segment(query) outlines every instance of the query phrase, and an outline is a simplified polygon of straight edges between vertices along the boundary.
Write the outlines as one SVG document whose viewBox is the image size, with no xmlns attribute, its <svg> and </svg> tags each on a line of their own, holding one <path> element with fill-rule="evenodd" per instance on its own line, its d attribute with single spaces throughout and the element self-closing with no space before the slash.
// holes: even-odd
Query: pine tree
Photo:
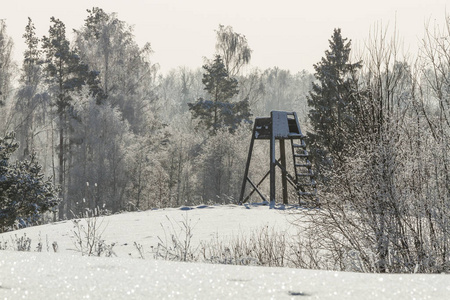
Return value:
<svg viewBox="0 0 450 300">
<path fill-rule="evenodd" d="M 345 145 L 352 136 L 352 132 L 355 128 L 356 101 L 358 100 L 357 83 L 355 76 L 356 71 L 361 68 L 361 62 L 354 63 L 350 63 L 349 59 L 351 48 L 351 42 L 341 36 L 341 29 L 335 29 L 329 44 L 330 49 L 325 51 L 325 55 L 320 62 L 314 65 L 315 73 L 315 77 L 319 82 L 313 84 L 313 88 L 308 98 L 308 103 L 310 107 L 309 118 L 314 131 L 307 133 L 309 138 L 316 164 L 320 170 L 321 167 L 330 167 L 334 161 L 341 159 Z"/>
<path fill-rule="evenodd" d="M 39 39 L 36 35 L 35 30 L 35 26 L 29 17 L 23 38 L 25 39 L 26 48 L 24 55 L 20 80 L 20 85 L 18 89 L 16 97 L 17 101 L 15 105 L 17 127 L 16 128 L 23 153 L 20 157 L 28 157 L 32 152 L 35 146 L 34 141 L 35 129 L 38 125 L 37 118 L 41 112 L 39 108 L 42 106 L 43 98 L 39 93 L 39 88 L 42 83 L 42 69 L 41 52 L 38 47 Z"/>
<path fill-rule="evenodd" d="M 23 70 L 22 81 L 29 85 L 32 81 L 35 70 L 35 66 L 39 64 L 40 60 L 40 56 L 41 52 L 38 47 L 39 39 L 36 35 L 34 23 L 32 22 L 31 18 L 28 18 L 28 22 L 25 28 L 25 32 L 22 37 L 25 39 L 26 49 L 24 53 Z"/>
<path fill-rule="evenodd" d="M 199 124 L 205 127 L 211 134 L 215 134 L 219 128 L 225 127 L 232 131 L 244 120 L 248 121 L 251 115 L 247 98 L 241 101 L 232 102 L 232 98 L 238 94 L 238 81 L 234 78 L 230 77 L 223 63 L 221 56 L 217 55 L 211 63 L 203 66 L 205 70 L 202 81 L 209 96 L 211 100 L 206 100 L 201 98 L 195 103 L 188 103 L 193 118 L 199 120 Z"/>
<path fill-rule="evenodd" d="M 18 219 L 26 225 L 36 223 L 42 213 L 50 210 L 58 204 L 59 200 L 57 197 L 58 190 L 52 185 L 51 179 L 44 180 L 44 176 L 41 172 L 42 168 L 37 162 L 34 155 L 31 156 L 30 160 L 18 161 L 14 164 L 10 162 L 10 158 L 19 147 L 17 142 L 15 142 L 15 134 L 9 133 L 4 138 L 0 138 L 0 232 L 11 227 Z"/>
<path fill-rule="evenodd" d="M 84 85 L 88 85 L 93 95 L 101 98 L 103 94 L 101 90 L 98 86 L 97 72 L 89 70 L 88 66 L 82 62 L 76 50 L 70 48 L 70 44 L 66 37 L 65 26 L 63 22 L 51 16 L 51 25 L 49 29 L 49 37 L 44 36 L 42 40 L 43 44 L 42 48 L 46 56 L 45 61 L 44 69 L 46 77 L 54 96 L 54 104 L 58 118 L 58 129 L 59 133 L 58 150 L 58 159 L 59 165 L 58 178 L 58 182 L 64 191 L 65 183 L 66 165 L 68 149 L 71 146 L 68 138 L 69 130 L 69 126 L 71 118 L 76 118 L 76 113 L 73 106 L 72 92 L 80 91 Z M 100 102 L 98 97 L 96 101 Z M 63 210 L 59 212 L 62 214 Z"/>
</svg>

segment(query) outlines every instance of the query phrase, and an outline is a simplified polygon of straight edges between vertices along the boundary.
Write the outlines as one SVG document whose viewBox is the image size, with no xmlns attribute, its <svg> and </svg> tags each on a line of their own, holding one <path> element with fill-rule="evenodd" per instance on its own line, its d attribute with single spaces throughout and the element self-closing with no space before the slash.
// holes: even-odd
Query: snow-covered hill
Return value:
<svg viewBox="0 0 450 300">
<path fill-rule="evenodd" d="M 411 274 L 387 275 L 277 268 L 199 263 L 188 263 L 154 260 L 152 254 L 160 238 L 164 240 L 166 236 L 180 231 L 183 223 L 189 222 L 193 230 L 192 245 L 215 238 L 225 239 L 237 234 L 244 234 L 265 226 L 295 233 L 297 229 L 291 222 L 302 214 L 287 214 L 290 210 L 269 210 L 267 206 L 232 206 L 201 206 L 190 209 L 186 208 L 127 213 L 103 218 L 97 221 L 103 231 L 102 237 L 106 244 L 115 244 L 113 249 L 117 257 L 86 257 L 75 251 L 75 223 L 69 221 L 24 229 L 0 235 L 0 243 L 11 242 L 25 235 L 32 240 L 31 252 L 0 251 L 0 299 L 192 299 L 421 299 L 450 299 L 450 275 L 433 275 Z M 141 258 L 134 242 L 142 246 L 145 259 Z M 51 244 L 56 241 L 58 245 L 58 253 L 53 253 Z M 38 241 L 44 246 L 42 252 L 35 252 Z"/>
</svg>

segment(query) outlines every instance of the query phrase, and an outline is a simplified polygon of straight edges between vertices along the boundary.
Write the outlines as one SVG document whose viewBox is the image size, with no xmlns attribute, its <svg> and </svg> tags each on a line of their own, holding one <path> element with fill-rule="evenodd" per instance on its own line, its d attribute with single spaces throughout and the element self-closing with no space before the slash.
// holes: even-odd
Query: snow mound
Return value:
<svg viewBox="0 0 450 300">
<path fill-rule="evenodd" d="M 115 257 L 87 257 L 74 250 L 74 221 L 64 221 L 0 234 L 0 241 L 10 243 L 17 237 L 25 236 L 32 240 L 31 252 L 0 251 L 0 299 L 191 299 L 378 299 L 449 299 L 450 289 L 450 275 L 399 274 L 389 275 L 246 266 L 237 266 L 218 264 L 173 262 L 153 259 L 148 251 L 173 230 L 179 228 L 180 222 L 190 222 L 193 232 L 192 244 L 216 238 L 226 238 L 266 226 L 295 234 L 298 228 L 291 223 L 301 215 L 301 211 L 290 207 L 275 210 L 263 205 L 248 205 L 242 206 L 231 205 L 221 206 L 200 205 L 185 211 L 181 208 L 161 209 L 142 212 L 132 212 L 99 218 L 102 228 L 102 237 L 109 244 L 114 244 Z M 134 243 L 140 244 L 146 259 L 141 259 Z M 34 252 L 38 241 L 44 244 L 42 252 Z M 51 246 L 54 241 L 58 243 L 58 253 L 53 253 Z M 46 246 L 50 245 L 50 249 L 47 253 Z"/>
</svg>

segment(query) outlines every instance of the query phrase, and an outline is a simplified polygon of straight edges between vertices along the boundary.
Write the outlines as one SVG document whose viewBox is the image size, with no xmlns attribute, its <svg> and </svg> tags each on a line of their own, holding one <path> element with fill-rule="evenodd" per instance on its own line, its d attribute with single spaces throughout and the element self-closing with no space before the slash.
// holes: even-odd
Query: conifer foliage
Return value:
<svg viewBox="0 0 450 300">
<path fill-rule="evenodd" d="M 354 63 L 350 63 L 349 58 L 351 47 L 351 42 L 341 36 L 341 29 L 335 29 L 329 44 L 330 49 L 325 51 L 325 55 L 320 62 L 314 65 L 316 79 L 319 83 L 314 83 L 308 99 L 308 103 L 311 108 L 309 114 L 309 118 L 314 132 L 308 132 L 308 138 L 315 151 L 315 155 L 316 163 L 320 166 L 325 166 L 341 156 L 346 142 L 355 128 L 355 115 L 357 96 L 357 82 L 355 78 L 356 71 L 361 68 L 361 62 Z"/>
<path fill-rule="evenodd" d="M 13 133 L 9 133 L 4 138 L 0 138 L 0 233 L 11 226 L 18 220 L 26 224 L 35 223 L 41 214 L 55 207 L 60 202 L 56 195 L 58 191 L 53 185 L 50 179 L 44 180 L 44 176 L 41 172 L 42 167 L 37 162 L 34 155 L 31 156 L 30 160 L 18 161 L 14 163 L 10 162 L 11 155 L 17 150 L 19 146 Z"/>
<path fill-rule="evenodd" d="M 39 117 L 42 111 L 44 102 L 44 98 L 39 89 L 42 77 L 41 66 L 40 51 L 38 47 L 39 39 L 36 35 L 34 23 L 28 17 L 28 23 L 25 28 L 25 32 L 22 37 L 25 39 L 26 49 L 24 52 L 24 57 L 16 97 L 15 105 L 14 109 L 16 113 L 14 119 L 16 125 L 15 129 L 20 145 L 22 145 L 19 157 L 28 157 L 34 147 L 34 136 L 39 123 Z"/>
<path fill-rule="evenodd" d="M 71 146 L 69 137 L 70 135 L 70 121 L 77 118 L 74 106 L 73 96 L 75 92 L 79 92 L 84 86 L 88 86 L 93 96 L 97 96 L 97 102 L 101 102 L 103 92 L 99 87 L 97 78 L 98 72 L 90 71 L 87 65 L 81 61 L 77 49 L 72 49 L 66 35 L 66 29 L 65 25 L 61 20 L 51 17 L 51 25 L 49 29 L 49 35 L 42 38 L 42 46 L 45 56 L 44 71 L 51 95 L 58 119 L 59 140 L 58 143 L 58 161 L 59 165 L 58 180 L 59 185 L 64 188 L 66 181 L 65 177 L 67 173 L 66 163 L 69 159 L 69 152 Z"/>
<path fill-rule="evenodd" d="M 248 100 L 246 99 L 234 102 L 231 101 L 234 96 L 238 94 L 238 82 L 235 78 L 231 78 L 227 71 L 220 55 L 216 55 L 215 59 L 209 64 L 202 66 L 205 70 L 202 81 L 210 99 L 208 100 L 201 98 L 195 103 L 188 103 L 193 118 L 199 120 L 199 124 L 205 127 L 211 134 L 215 134 L 219 128 L 227 128 L 231 131 L 235 130 L 240 123 L 245 120 L 248 121 L 251 115 Z"/>
</svg>

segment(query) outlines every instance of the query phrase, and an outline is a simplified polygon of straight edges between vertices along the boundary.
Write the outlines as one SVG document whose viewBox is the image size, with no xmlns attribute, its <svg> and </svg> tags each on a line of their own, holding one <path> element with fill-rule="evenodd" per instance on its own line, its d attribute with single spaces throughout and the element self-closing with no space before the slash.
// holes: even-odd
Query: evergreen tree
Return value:
<svg viewBox="0 0 450 300">
<path fill-rule="evenodd" d="M 38 47 L 39 39 L 36 35 L 34 23 L 32 22 L 31 18 L 28 18 L 28 22 L 25 28 L 25 32 L 22 37 L 25 39 L 26 49 L 24 53 L 23 70 L 22 81 L 29 85 L 33 80 L 34 74 L 36 72 L 35 67 L 39 64 L 40 60 L 40 56 L 41 52 Z"/>
<path fill-rule="evenodd" d="M 348 62 L 351 49 L 351 42 L 341 36 L 341 30 L 336 28 L 329 43 L 330 49 L 325 51 L 325 55 L 320 62 L 314 65 L 315 73 L 315 77 L 318 83 L 313 83 L 312 90 L 308 98 L 308 103 L 310 107 L 309 118 L 314 132 L 308 132 L 308 136 L 315 160 L 317 166 L 319 170 L 323 167 L 330 167 L 334 160 L 341 159 L 345 145 L 352 136 L 352 132 L 355 128 L 355 119 L 358 95 L 357 82 L 355 78 L 356 71 L 361 68 L 361 62 L 353 63 Z"/>
<path fill-rule="evenodd" d="M 34 146 L 34 140 L 35 130 L 38 125 L 38 115 L 42 113 L 40 109 L 44 98 L 39 89 L 42 83 L 42 69 L 41 52 L 38 47 L 39 39 L 36 35 L 35 30 L 35 26 L 29 17 L 23 38 L 25 39 L 26 48 L 24 55 L 20 80 L 20 85 L 18 89 L 16 97 L 17 101 L 14 108 L 15 110 L 16 130 L 23 154 L 18 157 L 27 157 L 32 153 Z"/>
<path fill-rule="evenodd" d="M 22 222 L 26 225 L 34 223 L 38 220 L 41 214 L 50 210 L 58 204 L 57 191 L 52 184 L 50 179 L 44 181 L 44 176 L 41 172 L 42 167 L 37 163 L 34 155 L 31 156 L 30 160 L 18 161 L 14 164 L 10 163 L 10 158 L 19 147 L 16 141 L 13 133 L 8 133 L 4 138 L 0 138 L 0 232 L 4 231 L 12 226 L 18 220 Z"/>
<path fill-rule="evenodd" d="M 204 126 L 211 134 L 215 134 L 219 128 L 225 127 L 232 131 L 236 128 L 238 124 L 245 120 L 248 121 L 251 115 L 247 98 L 241 101 L 232 102 L 232 98 L 239 93 L 237 79 L 230 77 L 223 63 L 221 56 L 217 55 L 211 63 L 203 66 L 205 70 L 202 81 L 204 85 L 210 100 L 199 98 L 196 103 L 189 103 L 188 105 L 194 119 L 198 119 L 200 125 Z"/>
<path fill-rule="evenodd" d="M 49 29 L 49 37 L 44 36 L 42 40 L 43 44 L 42 48 L 46 56 L 44 69 L 51 93 L 54 97 L 54 104 L 58 118 L 58 129 L 59 133 L 58 150 L 58 160 L 59 164 L 58 177 L 58 182 L 64 191 L 65 183 L 66 165 L 68 150 L 71 146 L 68 137 L 71 118 L 76 118 L 76 113 L 73 106 L 73 102 L 72 93 L 81 90 L 82 86 L 87 85 L 89 86 L 93 95 L 102 98 L 102 94 L 101 90 L 98 86 L 97 76 L 99 72 L 90 71 L 87 65 L 83 64 L 76 50 L 71 49 L 69 42 L 66 37 L 65 26 L 63 22 L 51 16 L 51 25 Z M 62 218 L 63 209 L 60 212 Z"/>
<path fill-rule="evenodd" d="M 45 70 L 47 77 L 47 81 L 55 87 L 57 98 L 55 103 L 59 114 L 62 113 L 68 109 L 71 105 L 71 92 L 75 91 L 79 91 L 82 86 L 88 85 L 92 94 L 96 97 L 98 101 L 104 98 L 103 92 L 99 85 L 98 77 L 98 72 L 93 70 L 90 71 L 88 65 L 82 62 L 77 49 L 71 49 L 69 42 L 66 38 L 65 31 L 65 26 L 63 22 L 53 17 L 51 19 L 52 24 L 49 30 L 49 36 L 42 39 L 44 52 L 46 56 L 44 71 Z"/>
</svg>

